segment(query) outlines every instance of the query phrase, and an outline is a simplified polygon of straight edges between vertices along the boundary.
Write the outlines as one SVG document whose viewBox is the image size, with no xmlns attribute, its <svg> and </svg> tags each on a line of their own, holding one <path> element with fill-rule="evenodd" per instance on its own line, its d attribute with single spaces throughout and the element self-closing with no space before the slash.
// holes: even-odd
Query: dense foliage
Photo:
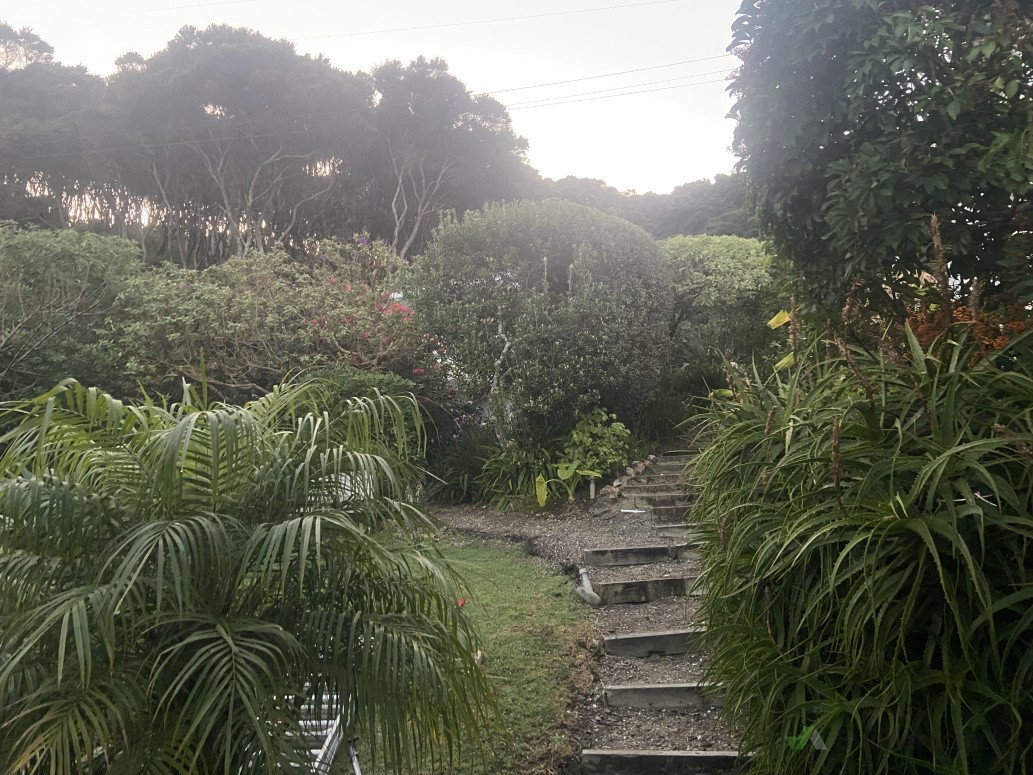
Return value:
<svg viewBox="0 0 1033 775">
<path fill-rule="evenodd" d="M 118 72 L 106 79 L 39 55 L 28 38 L 0 35 L 13 51 L 0 71 L 4 108 L 0 121 L 0 217 L 54 228 L 80 222 L 141 241 L 147 254 L 194 268 L 278 245 L 297 253 L 316 241 L 368 229 L 404 256 L 423 245 L 442 209 L 479 207 L 486 201 L 520 195 L 535 175 L 523 161 L 524 141 L 513 133 L 505 107 L 488 96 L 472 96 L 441 60 L 418 59 L 408 65 L 388 61 L 369 74 L 338 71 L 325 58 L 299 55 L 288 41 L 269 39 L 249 30 L 215 26 L 202 30 L 186 26 L 163 49 L 146 58 L 131 51 L 118 59 Z"/>
<path fill-rule="evenodd" d="M 544 181 L 541 186 L 546 195 L 587 205 L 635 223 L 658 239 L 679 235 L 730 235 L 750 238 L 758 236 L 758 223 L 748 196 L 745 177 L 739 174 L 728 175 L 718 174 L 713 181 L 704 179 L 680 185 L 669 194 L 621 192 L 600 180 L 571 177 Z"/>
<path fill-rule="evenodd" d="M 744 62 L 735 82 L 736 151 L 759 196 L 761 226 L 772 237 L 777 250 L 800 266 L 815 299 L 840 308 L 850 289 L 868 290 L 872 302 L 901 316 L 920 272 L 947 274 L 966 289 L 977 279 L 985 291 L 1030 292 L 1030 194 L 1033 189 L 1033 155 L 1030 150 L 1033 85 L 1033 5 L 1027 0 L 970 0 L 938 3 L 865 0 L 792 0 L 742 4 L 732 47 Z M 932 215 L 937 216 L 946 257 L 933 250 Z"/>
<path fill-rule="evenodd" d="M 414 392 L 441 404 L 450 401 L 439 348 L 424 332 L 414 311 L 396 296 L 401 261 L 385 244 L 361 236 L 347 242 L 325 241 L 309 255 L 289 256 L 281 251 L 251 253 L 202 270 L 144 265 L 138 247 L 126 240 L 69 230 L 22 230 L 0 227 L 0 289 L 0 392 L 7 397 L 24 397 L 66 378 L 87 379 L 109 390 L 135 393 L 140 385 L 149 391 L 175 392 L 183 379 L 198 381 L 203 375 L 210 392 L 226 400 L 243 400 L 263 394 L 288 374 L 304 370 L 347 370 L 396 375 L 401 380 L 391 394 Z"/>
<path fill-rule="evenodd" d="M 657 245 L 645 232 L 620 219 L 569 202 L 550 200 L 496 205 L 441 227 L 415 268 L 406 288 L 431 330 L 447 348 L 448 357 L 469 381 L 469 396 L 484 400 L 500 442 L 527 449 L 568 432 L 583 413 L 604 405 L 623 418 L 634 417 L 646 405 L 669 359 L 670 280 Z"/>
<path fill-rule="evenodd" d="M 700 236 L 676 236 L 662 242 L 661 246 L 673 277 L 674 303 L 670 332 L 675 341 L 677 361 L 698 382 L 722 373 L 723 358 L 748 363 L 753 358 L 762 356 L 773 340 L 773 333 L 765 324 L 785 302 L 770 259 L 762 243 L 756 240 L 727 236 Z"/>
<path fill-rule="evenodd" d="M 431 526 L 410 503 L 414 481 L 405 461 L 422 442 L 419 410 L 411 400 L 355 399 L 330 416 L 313 409 L 320 392 L 313 386 L 284 386 L 246 406 L 209 403 L 193 389 L 178 404 L 126 403 L 77 383 L 68 383 L 10 410 L 18 424 L 0 440 L 0 655 L 0 769 L 71 775 L 86 773 L 277 773 L 287 766 L 305 767 L 306 746 L 299 720 L 302 704 L 312 702 L 319 714 L 337 714 L 391 763 L 449 756 L 461 736 L 476 736 L 489 694 L 470 631 L 456 606 L 457 584 L 434 550 L 416 538 Z"/>
<path fill-rule="evenodd" d="M 1033 761 L 1033 401 L 1033 338 L 1027 335 L 986 358 L 968 335 L 970 324 L 956 327 L 927 350 L 911 334 L 900 352 L 889 340 L 876 352 L 849 348 L 839 341 L 813 345 L 784 376 L 734 381 L 732 398 L 718 402 L 708 416 L 709 444 L 694 466 L 700 496 L 693 513 L 704 536 L 704 612 L 712 654 L 709 673 L 723 684 L 726 712 L 744 733 L 744 749 L 753 752 L 751 771 L 762 773 L 1026 773 Z"/>
<path fill-rule="evenodd" d="M 141 271 L 137 247 L 128 241 L 69 231 L 56 232 L 22 231 L 0 224 L 0 397 L 26 395 L 52 385 L 69 375 L 108 385 L 110 372 L 119 367 L 112 336 L 106 322 L 120 295 Z"/>
</svg>

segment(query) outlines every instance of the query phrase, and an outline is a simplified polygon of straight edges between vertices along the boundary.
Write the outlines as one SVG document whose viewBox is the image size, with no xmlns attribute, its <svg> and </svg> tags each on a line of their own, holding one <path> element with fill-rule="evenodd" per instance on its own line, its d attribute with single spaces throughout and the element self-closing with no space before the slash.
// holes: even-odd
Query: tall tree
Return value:
<svg viewBox="0 0 1033 775">
<path fill-rule="evenodd" d="M 523 161 L 527 142 L 514 134 L 505 106 L 487 95 L 473 95 L 458 78 L 449 73 L 444 60 L 418 58 L 405 67 L 398 61 L 385 63 L 372 72 L 377 97 L 374 118 L 387 163 L 380 165 L 381 196 L 389 201 L 390 222 L 380 226 L 381 234 L 403 258 L 422 248 L 444 209 L 463 211 L 479 208 L 489 202 L 510 199 L 520 195 L 533 174 Z"/>
<path fill-rule="evenodd" d="M 1033 4 L 1028 0 L 961 0 L 931 4 L 917 0 L 878 2 L 871 0 L 789 0 L 785 2 L 744 2 L 736 25 L 733 46 L 743 63 L 735 82 L 736 150 L 758 193 L 761 222 L 779 251 L 798 265 L 821 300 L 839 307 L 851 288 L 867 289 L 869 300 L 901 309 L 909 285 L 922 271 L 944 276 L 945 285 L 968 287 L 975 280 L 988 289 L 1008 290 L 1009 276 L 1029 278 L 1033 268 L 1028 250 L 1015 255 L 1016 238 L 1028 233 L 1033 164 L 1029 138 L 1033 132 Z"/>
</svg>

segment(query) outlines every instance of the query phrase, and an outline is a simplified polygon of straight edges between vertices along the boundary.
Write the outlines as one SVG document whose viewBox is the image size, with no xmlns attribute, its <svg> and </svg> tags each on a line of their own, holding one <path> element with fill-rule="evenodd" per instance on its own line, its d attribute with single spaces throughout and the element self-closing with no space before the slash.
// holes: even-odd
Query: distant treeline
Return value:
<svg viewBox="0 0 1033 775">
<path fill-rule="evenodd" d="M 0 23 L 0 220 L 52 228 L 74 225 L 137 240 L 150 260 L 166 260 L 196 268 L 276 246 L 298 253 L 321 239 L 347 237 L 362 230 L 388 243 L 403 259 L 421 250 L 443 211 L 465 212 L 493 201 L 553 196 L 585 203 L 636 222 L 657 237 L 697 233 L 755 235 L 742 181 L 734 176 L 685 184 L 670 194 L 624 194 L 594 179 L 545 180 L 525 161 L 527 142 L 514 133 L 506 107 L 490 96 L 472 94 L 440 59 L 385 63 L 368 72 L 342 72 L 324 58 L 299 55 L 289 41 L 270 39 L 249 30 L 217 26 L 202 30 L 186 26 L 164 48 L 147 59 L 132 51 L 118 58 L 116 73 L 103 77 L 53 61 L 53 48 L 34 34 Z"/>
</svg>

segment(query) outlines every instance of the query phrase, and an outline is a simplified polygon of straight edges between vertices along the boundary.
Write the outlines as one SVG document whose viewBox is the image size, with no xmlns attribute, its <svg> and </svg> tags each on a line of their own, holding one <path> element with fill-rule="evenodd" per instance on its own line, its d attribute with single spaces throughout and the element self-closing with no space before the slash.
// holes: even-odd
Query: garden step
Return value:
<svg viewBox="0 0 1033 775">
<path fill-rule="evenodd" d="M 669 560 L 683 559 L 689 548 L 687 542 L 673 545 L 661 545 L 630 547 L 598 548 L 585 550 L 582 554 L 584 564 L 588 566 L 601 567 L 615 566 L 638 565 Z"/>
<path fill-rule="evenodd" d="M 692 545 L 697 546 L 700 544 L 699 539 L 694 537 L 692 532 L 697 526 L 693 524 L 685 522 L 673 522 L 671 523 L 661 523 L 655 524 L 653 530 L 662 537 L 685 539 Z"/>
<path fill-rule="evenodd" d="M 668 597 L 686 596 L 696 580 L 696 577 L 670 577 L 629 581 L 593 583 L 593 589 L 600 598 L 603 605 L 644 603 Z"/>
<path fill-rule="evenodd" d="M 740 759 L 736 751 L 687 751 L 653 750 L 587 749 L 582 751 L 581 774 L 586 775 L 742 775 Z"/>
<path fill-rule="evenodd" d="M 637 478 L 624 485 L 621 491 L 622 495 L 628 492 L 646 492 L 678 490 L 685 491 L 685 489 L 675 477 L 664 477 L 661 481 L 651 482 L 645 482 Z"/>
<path fill-rule="evenodd" d="M 644 631 L 633 633 L 608 636 L 603 637 L 603 648 L 605 653 L 612 656 L 631 657 L 667 656 L 680 655 L 698 650 L 706 629 L 699 627 L 687 627 L 675 629 L 652 631 Z"/>
<path fill-rule="evenodd" d="M 680 504 L 651 506 L 650 511 L 655 522 L 662 523 L 683 523 L 693 504 L 685 503 Z"/>
<path fill-rule="evenodd" d="M 603 695 L 606 705 L 610 707 L 639 708 L 687 708 L 720 707 L 722 700 L 705 693 L 705 685 L 698 682 L 685 683 L 612 685 L 604 687 Z"/>
<path fill-rule="evenodd" d="M 687 500 L 687 496 L 685 492 L 680 490 L 668 490 L 651 493 L 623 493 L 622 495 L 624 500 L 629 500 L 633 503 L 640 506 L 669 506 L 684 505 L 688 506 L 692 503 Z"/>
</svg>

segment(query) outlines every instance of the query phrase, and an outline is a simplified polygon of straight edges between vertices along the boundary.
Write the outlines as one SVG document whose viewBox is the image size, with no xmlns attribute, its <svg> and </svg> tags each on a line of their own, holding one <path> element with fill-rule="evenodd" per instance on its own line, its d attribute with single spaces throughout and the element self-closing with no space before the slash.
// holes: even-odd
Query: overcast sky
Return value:
<svg viewBox="0 0 1033 775">
<path fill-rule="evenodd" d="M 366 70 L 390 58 L 408 61 L 419 55 L 444 57 L 452 72 L 476 92 L 492 92 L 510 108 L 516 130 L 529 140 L 529 161 L 549 178 L 570 175 L 599 178 L 622 190 L 667 192 L 681 183 L 730 171 L 735 160 L 729 149 L 734 123 L 726 118 L 730 105 L 723 80 L 737 60 L 724 54 L 739 0 L 440 0 L 121 0 L 0 0 L 0 19 L 16 27 L 29 26 L 56 47 L 56 58 L 66 64 L 83 64 L 95 73 L 108 74 L 118 56 L 133 49 L 146 56 L 163 47 L 181 26 L 220 23 L 250 27 L 270 37 L 292 39 L 301 53 L 323 54 L 343 70 Z M 527 89 L 516 88 L 601 75 L 607 76 Z M 639 72 L 605 75 L 631 69 Z"/>
</svg>

